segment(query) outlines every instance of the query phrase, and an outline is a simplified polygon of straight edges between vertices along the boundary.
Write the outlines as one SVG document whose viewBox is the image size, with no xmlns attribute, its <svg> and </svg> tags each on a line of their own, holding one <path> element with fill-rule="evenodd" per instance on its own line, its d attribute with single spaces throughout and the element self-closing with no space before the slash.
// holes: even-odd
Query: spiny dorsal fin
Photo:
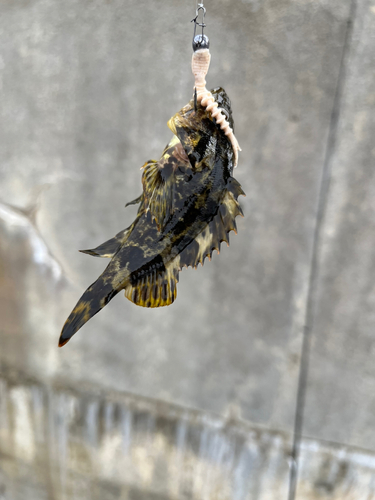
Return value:
<svg viewBox="0 0 375 500">
<path fill-rule="evenodd" d="M 150 308 L 166 306 L 174 302 L 177 295 L 177 285 L 179 272 L 177 264 L 173 261 L 171 261 L 163 272 L 154 271 L 150 274 L 146 275 L 135 284 L 129 284 L 125 289 L 125 297 L 137 305 Z"/>
<path fill-rule="evenodd" d="M 134 225 L 134 222 L 132 225 L 116 234 L 116 236 L 108 240 L 97 247 L 93 249 L 84 250 L 80 250 L 80 252 L 94 256 L 98 257 L 111 258 L 116 254 L 119 249 L 128 237 Z"/>
<path fill-rule="evenodd" d="M 228 178 L 226 189 L 231 192 L 236 200 L 237 200 L 240 195 L 246 196 L 240 184 L 235 178 L 231 177 Z"/>
<path fill-rule="evenodd" d="M 159 166 L 158 162 L 152 161 L 145 164 L 143 168 L 142 182 L 143 186 L 146 211 L 149 210 L 155 220 L 159 230 L 162 230 L 173 210 L 174 182 L 174 175 L 173 171 L 167 171 Z"/>
<path fill-rule="evenodd" d="M 240 185 L 235 179 L 231 178 L 228 182 L 227 189 L 217 213 L 214 217 L 203 230 L 181 253 L 179 257 L 180 263 L 180 268 L 192 266 L 195 269 L 200 262 L 203 265 L 206 256 L 211 260 L 213 250 L 217 250 L 219 254 L 221 242 L 225 241 L 229 245 L 229 232 L 233 230 L 237 233 L 235 218 L 239 215 L 243 216 L 242 210 L 237 200 L 238 194 L 244 194 Z"/>
</svg>

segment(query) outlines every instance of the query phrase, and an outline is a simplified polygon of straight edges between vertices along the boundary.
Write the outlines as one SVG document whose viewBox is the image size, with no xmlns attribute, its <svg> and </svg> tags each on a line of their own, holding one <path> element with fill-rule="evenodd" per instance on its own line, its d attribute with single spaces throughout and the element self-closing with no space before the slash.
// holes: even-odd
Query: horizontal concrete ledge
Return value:
<svg viewBox="0 0 375 500">
<path fill-rule="evenodd" d="M 160 401 L 115 391 L 104 392 L 89 384 L 75 389 L 60 381 L 48 386 L 15 371 L 3 368 L 0 372 L 0 472 L 0 491 L 8 491 L 13 500 L 23 499 L 25 490 L 46 498 L 51 488 L 55 499 L 99 499 L 110 490 L 113 494 L 104 498 L 134 498 L 147 492 L 148 498 L 163 499 L 192 498 L 225 499 L 286 498 L 288 479 L 291 436 L 285 433 L 255 427 L 240 419 L 235 411 L 226 418 Z M 301 450 L 299 494 L 304 498 L 361 499 L 361 492 L 367 491 L 370 499 L 375 493 L 375 485 L 371 485 L 370 477 L 375 471 L 375 454 L 359 449 L 303 438 Z"/>
</svg>

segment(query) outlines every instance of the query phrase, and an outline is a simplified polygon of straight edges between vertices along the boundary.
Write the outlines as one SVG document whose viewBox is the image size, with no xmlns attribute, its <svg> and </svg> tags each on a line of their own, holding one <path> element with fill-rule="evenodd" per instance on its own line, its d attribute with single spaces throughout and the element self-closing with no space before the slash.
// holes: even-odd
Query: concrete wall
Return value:
<svg viewBox="0 0 375 500">
<path fill-rule="evenodd" d="M 136 209 L 122 207 L 141 192 L 139 167 L 149 158 L 157 158 L 171 136 L 165 122 L 191 98 L 193 81 L 190 68 L 192 24 L 195 2 L 95 0 L 4 1 L 0 7 L 0 181 L 0 364 L 20 370 L 47 383 L 57 380 L 78 385 L 85 381 L 113 390 L 126 391 L 224 415 L 230 405 L 239 406 L 243 418 L 256 425 L 292 433 L 303 330 L 309 326 L 312 343 L 303 435 L 375 451 L 374 412 L 375 399 L 374 282 L 375 217 L 374 146 L 375 119 L 374 66 L 375 1 L 371 0 L 218 0 L 206 2 L 212 61 L 207 86 L 224 86 L 232 101 L 237 136 L 243 149 L 235 175 L 248 195 L 241 201 L 246 217 L 238 221 L 238 236 L 231 236 L 231 246 L 196 271 L 185 270 L 181 273 L 176 304 L 159 310 L 140 309 L 119 296 L 81 330 L 63 350 L 56 349 L 61 326 L 83 290 L 100 274 L 107 262 L 78 253 L 77 249 L 95 246 L 130 224 Z"/>
</svg>

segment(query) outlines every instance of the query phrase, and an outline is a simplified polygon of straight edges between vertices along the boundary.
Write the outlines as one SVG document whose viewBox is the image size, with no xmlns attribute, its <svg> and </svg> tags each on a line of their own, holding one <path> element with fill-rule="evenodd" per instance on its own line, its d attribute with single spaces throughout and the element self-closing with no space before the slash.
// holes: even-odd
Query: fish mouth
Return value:
<svg viewBox="0 0 375 500">
<path fill-rule="evenodd" d="M 168 121 L 168 126 L 173 133 L 180 139 L 178 129 L 182 126 L 185 128 L 189 128 L 193 131 L 197 131 L 201 129 L 201 124 L 199 120 L 194 120 L 195 114 L 194 98 Z M 218 106 L 222 111 L 226 118 L 232 130 L 234 131 L 234 124 L 231 106 L 231 102 L 227 94 L 223 88 L 218 87 L 210 91 L 218 105 Z"/>
<path fill-rule="evenodd" d="M 213 152 L 209 146 L 214 138 L 224 137 L 224 133 L 216 122 L 208 109 L 199 103 L 196 108 L 193 99 L 171 118 L 168 122 L 168 126 L 172 132 L 180 142 L 193 168 L 205 168 L 207 162 L 212 163 L 213 159 Z M 221 109 L 230 125 L 233 130 L 233 121 L 230 101 L 224 89 L 219 87 L 211 91 L 211 92 L 220 109 Z"/>
</svg>

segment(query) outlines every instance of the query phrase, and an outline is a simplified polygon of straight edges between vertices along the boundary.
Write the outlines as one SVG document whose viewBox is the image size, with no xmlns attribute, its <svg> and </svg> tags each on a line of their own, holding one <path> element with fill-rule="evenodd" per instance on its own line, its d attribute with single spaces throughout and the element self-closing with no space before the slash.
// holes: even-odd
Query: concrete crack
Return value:
<svg viewBox="0 0 375 500">
<path fill-rule="evenodd" d="M 318 260 L 322 228 L 326 210 L 330 179 L 332 158 L 335 150 L 337 129 L 345 80 L 347 60 L 350 50 L 353 27 L 356 11 L 356 0 L 351 0 L 350 9 L 337 82 L 331 115 L 328 135 L 317 204 L 317 212 L 313 239 L 307 297 L 306 302 L 305 325 L 303 335 L 297 395 L 293 443 L 290 468 L 288 500 L 295 500 L 296 496 L 298 477 L 299 460 L 304 419 L 305 398 L 308 378 L 310 350 L 311 346 L 311 335 L 313 328 L 313 320 L 315 308 L 315 303 L 319 271 L 319 264 Z"/>
</svg>

